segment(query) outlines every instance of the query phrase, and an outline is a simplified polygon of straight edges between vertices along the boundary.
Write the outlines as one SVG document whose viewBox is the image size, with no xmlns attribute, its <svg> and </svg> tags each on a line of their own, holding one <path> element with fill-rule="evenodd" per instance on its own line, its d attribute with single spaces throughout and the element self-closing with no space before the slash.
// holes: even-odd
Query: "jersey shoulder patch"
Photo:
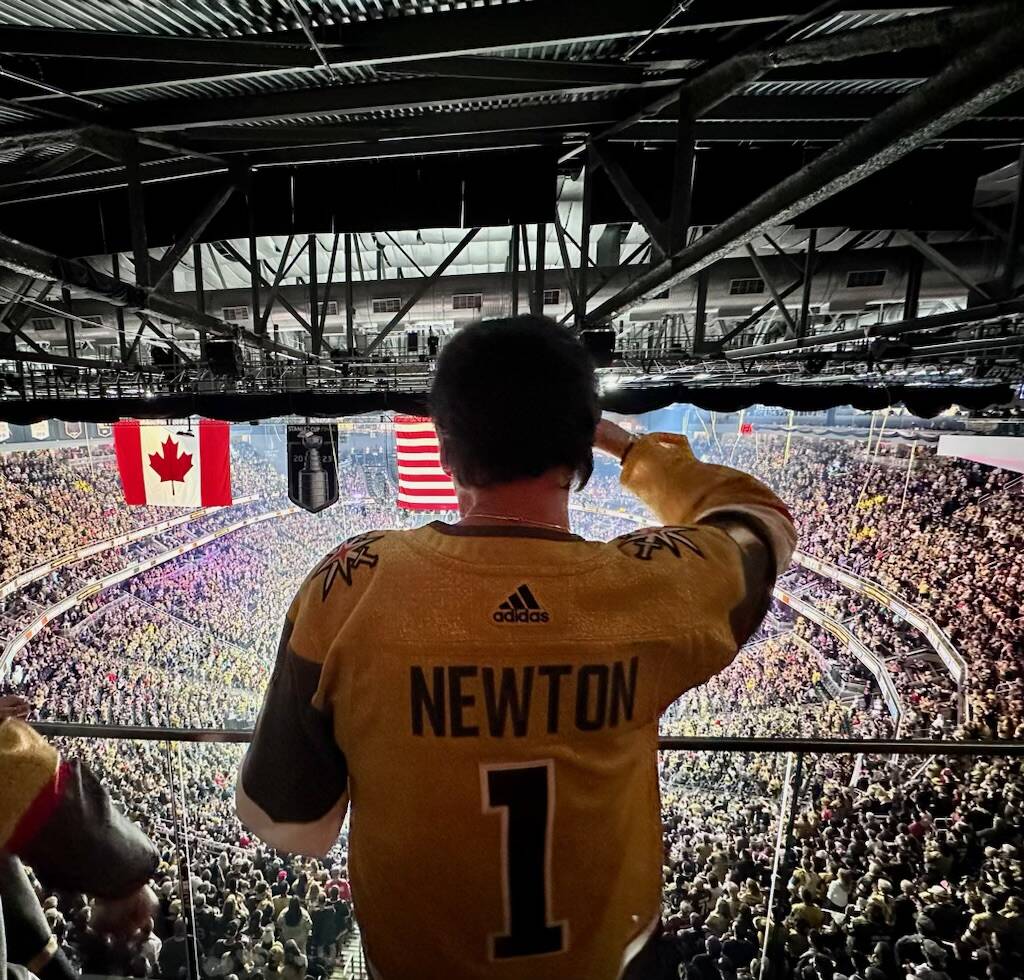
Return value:
<svg viewBox="0 0 1024 980">
<path fill-rule="evenodd" d="M 380 559 L 379 544 L 387 532 L 373 531 L 357 535 L 347 540 L 320 562 L 310 575 L 309 584 L 311 591 L 318 596 L 322 602 L 326 602 L 335 586 L 341 583 L 350 588 L 361 576 L 367 576 L 371 570 L 376 567 Z"/>
<path fill-rule="evenodd" d="M 641 529 L 615 538 L 612 542 L 627 556 L 644 561 L 651 561 L 657 553 L 663 553 L 677 558 L 691 553 L 701 558 L 706 558 L 696 539 L 699 532 L 698 528 L 686 526 L 667 526 Z"/>
</svg>

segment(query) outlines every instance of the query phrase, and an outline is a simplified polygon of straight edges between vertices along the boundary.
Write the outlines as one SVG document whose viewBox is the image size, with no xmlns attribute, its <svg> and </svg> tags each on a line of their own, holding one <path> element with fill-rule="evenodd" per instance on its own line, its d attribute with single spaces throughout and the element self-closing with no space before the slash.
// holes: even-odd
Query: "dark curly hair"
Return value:
<svg viewBox="0 0 1024 980">
<path fill-rule="evenodd" d="M 529 315 L 512 318 L 481 321 L 462 329 L 443 347 L 434 376 L 430 398 L 431 414 L 444 443 L 447 462 L 458 482 L 466 486 L 484 487 L 540 475 L 555 467 L 571 468 L 581 490 L 593 472 L 593 437 L 600 415 L 594 367 L 589 355 L 568 331 L 547 318 Z"/>
</svg>

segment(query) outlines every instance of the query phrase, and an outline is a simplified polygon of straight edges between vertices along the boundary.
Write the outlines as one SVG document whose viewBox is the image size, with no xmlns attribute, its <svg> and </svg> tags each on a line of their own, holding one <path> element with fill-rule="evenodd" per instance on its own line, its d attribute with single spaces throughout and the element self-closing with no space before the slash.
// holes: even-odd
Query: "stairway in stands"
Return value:
<svg viewBox="0 0 1024 980">
<path fill-rule="evenodd" d="M 331 980 L 368 980 L 369 975 L 366 969 L 362 949 L 360 932 L 357 924 L 353 924 L 353 928 L 342 943 L 337 964 L 331 976 Z"/>
</svg>

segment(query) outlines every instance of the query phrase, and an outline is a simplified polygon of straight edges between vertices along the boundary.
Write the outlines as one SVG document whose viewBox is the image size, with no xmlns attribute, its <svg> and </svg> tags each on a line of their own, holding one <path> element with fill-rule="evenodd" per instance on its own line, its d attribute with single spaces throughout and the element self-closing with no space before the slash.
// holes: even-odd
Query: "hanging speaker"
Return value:
<svg viewBox="0 0 1024 980">
<path fill-rule="evenodd" d="M 171 350 L 153 346 L 151 349 L 152 360 L 154 367 L 172 369 L 176 367 L 178 363 L 177 355 Z"/>
<path fill-rule="evenodd" d="M 614 331 L 609 329 L 601 330 L 585 330 L 580 333 L 580 342 L 588 352 L 597 367 L 607 367 L 612 363 L 616 336 Z"/>
<path fill-rule="evenodd" d="M 419 336 L 417 332 L 413 331 L 409 331 L 407 334 L 407 349 L 409 353 L 417 353 L 419 345 Z"/>
<path fill-rule="evenodd" d="M 238 345 L 232 340 L 208 340 L 206 345 L 207 357 L 207 364 L 211 372 L 215 377 L 228 378 L 239 378 L 243 376 L 243 364 L 241 351 Z"/>
</svg>

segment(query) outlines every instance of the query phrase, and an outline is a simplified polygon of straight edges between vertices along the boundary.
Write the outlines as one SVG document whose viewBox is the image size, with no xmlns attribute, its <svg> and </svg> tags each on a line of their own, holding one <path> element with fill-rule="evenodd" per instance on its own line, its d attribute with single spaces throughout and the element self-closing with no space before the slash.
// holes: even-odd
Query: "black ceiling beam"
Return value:
<svg viewBox="0 0 1024 980">
<path fill-rule="evenodd" d="M 311 126 L 288 124 L 257 126 L 204 127 L 175 133 L 175 137 L 200 145 L 222 141 L 225 145 L 217 152 L 225 152 L 242 147 L 307 146 L 396 140 L 429 136 L 445 136 L 553 128 L 589 127 L 616 117 L 625 107 L 638 104 L 645 98 L 638 93 L 614 93 L 610 98 L 575 102 L 456 111 L 431 112 L 420 116 L 385 121 Z M 254 162 L 276 162 L 272 153 L 263 157 L 257 149 L 246 157 Z M 381 146 L 381 155 L 387 155 L 387 143 Z"/>
<path fill-rule="evenodd" d="M 432 56 L 487 54 L 513 47 L 537 47 L 628 38 L 646 35 L 666 14 L 665 0 L 641 0 L 598 2 L 591 0 L 533 0 L 529 3 L 486 7 L 426 16 L 412 16 L 344 25 L 336 31 L 341 46 L 327 48 L 333 64 L 375 64 Z M 809 9 L 817 4 L 811 0 L 738 0 L 723 11 L 720 5 L 708 4 L 671 24 L 666 33 L 698 33 L 707 30 L 789 20 L 795 7 Z M 330 28 L 318 32 L 322 42 L 330 43 Z"/>
<path fill-rule="evenodd" d="M 99 60 L 66 56 L 47 58 L 44 62 L 35 56 L 11 56 L 4 59 L 19 65 L 26 71 L 32 69 L 38 71 L 40 64 L 45 65 L 45 77 L 61 87 L 104 103 L 104 96 L 153 90 L 155 95 L 160 86 L 176 82 L 211 81 L 228 76 L 256 76 L 293 69 L 260 69 L 249 66 L 198 64 L 185 62 Z M 25 101 L 40 100 L 44 105 L 55 97 L 39 95 Z M 307 46 L 304 50 L 312 63 L 313 57 Z M 87 75 L 83 78 L 83 70 L 87 70 Z"/>
<path fill-rule="evenodd" d="M 420 57 L 485 53 L 517 46 L 545 46 L 584 41 L 590 42 L 646 35 L 666 12 L 665 0 L 632 0 L 628 3 L 587 0 L 535 0 L 528 4 L 516 4 L 324 26 L 313 32 L 333 64 L 368 64 Z M 8 26 L 0 28 L 0 52 L 44 57 L 262 67 L 313 67 L 319 62 L 301 30 L 291 30 L 234 38 L 205 38 Z M 668 26 L 658 37 L 787 21 L 818 6 L 817 0 L 734 0 L 725 9 L 713 4 L 701 5 Z M 909 3 L 898 0 L 843 0 L 843 10 L 930 10 L 935 3 Z"/>
<path fill-rule="evenodd" d="M 128 183 L 126 172 L 123 167 L 114 166 L 71 175 L 63 175 L 53 178 L 25 180 L 0 186 L 0 203 L 7 202 L 32 200 L 77 193 L 85 193 L 114 188 L 126 187 Z M 180 158 L 139 164 L 139 178 L 143 184 L 160 181 L 228 172 L 227 166 L 217 168 L 199 159 Z"/>
<path fill-rule="evenodd" d="M 134 133 L 111 126 L 108 119 L 92 109 L 84 109 L 81 105 L 72 103 L 66 108 L 53 108 L 36 101 L 23 102 L 0 98 L 0 105 L 19 111 L 30 112 L 45 121 L 34 127 L 17 126 L 13 132 L 16 141 L 32 137 L 31 129 L 53 131 L 55 126 L 68 127 L 58 131 L 57 141 L 72 139 L 96 153 L 122 163 L 129 157 L 136 158 L 138 144 L 144 144 L 166 153 L 190 155 L 215 163 L 221 161 L 201 150 L 174 146 L 156 136 Z"/>
<path fill-rule="evenodd" d="M 345 25 L 340 28 L 321 27 L 313 32 L 331 62 L 338 66 L 415 62 L 432 58 L 468 57 L 524 44 L 538 47 L 577 42 L 586 43 L 641 34 L 663 13 L 664 0 L 642 0 L 628 5 L 596 4 L 589 0 L 536 0 L 528 6 L 508 8 L 493 7 Z M 89 92 L 97 96 L 160 86 L 166 83 L 190 80 L 212 80 L 246 67 L 267 70 L 312 67 L 320 62 L 302 31 L 286 31 L 251 39 L 213 39 L 14 27 L 0 29 L 0 51 L 31 57 L 53 57 L 46 65 L 46 79 L 76 90 L 82 87 L 81 59 L 100 60 L 95 71 L 90 67 Z M 605 76 L 631 73 L 640 69 L 624 66 L 606 66 Z M 700 56 L 698 33 L 690 34 L 690 56 Z M 722 23 L 721 17 L 704 17 L 699 21 L 711 27 Z M 773 0 L 774 5 L 782 10 L 781 0 Z"/>
<path fill-rule="evenodd" d="M 366 357 L 374 352 L 400 323 L 409 312 L 429 290 L 434 283 L 442 276 L 446 270 L 479 233 L 480 228 L 470 228 L 459 242 L 449 252 L 429 276 L 419 282 L 413 292 L 406 300 L 388 323 L 383 327 L 369 344 L 363 353 Z"/>
<path fill-rule="evenodd" d="M 237 188 L 237 180 L 233 177 L 229 177 L 214 192 L 206 203 L 195 215 L 193 219 L 171 246 L 167 250 L 153 270 L 152 277 L 152 288 L 158 291 L 171 275 L 184 256 L 200 238 L 209 224 L 225 205 Z"/>
<path fill-rule="evenodd" d="M 277 165 L 359 160 L 458 153 L 549 145 L 559 140 L 557 134 L 549 135 L 542 131 L 537 133 L 507 133 L 467 135 L 454 138 L 429 138 L 388 142 L 359 143 L 325 147 L 277 149 L 260 153 L 257 161 L 262 165 Z M 29 201 L 123 187 L 128 185 L 123 168 L 108 168 L 100 171 L 46 180 L 21 182 L 0 187 L 0 204 Z M 140 167 L 140 177 L 144 184 L 227 172 L 227 167 L 215 168 L 194 160 L 180 159 L 153 163 Z"/>
<path fill-rule="evenodd" d="M 665 14 L 665 0 L 596 3 L 592 0 L 533 0 L 528 4 L 478 8 L 317 28 L 314 33 L 332 65 L 392 65 L 424 59 L 487 55 L 517 46 L 542 47 L 644 36 Z M 234 40 L 43 28 L 7 27 L 0 29 L 0 50 L 34 59 L 47 57 L 46 78 L 68 89 L 79 89 L 83 78 L 79 59 L 91 59 L 87 94 L 101 95 L 143 89 L 174 81 L 214 79 L 250 67 L 253 74 L 313 66 L 320 62 L 302 31 L 279 31 Z M 660 45 L 671 44 L 675 60 L 705 59 L 709 51 L 708 32 L 783 24 L 819 5 L 813 0 L 750 0 L 730 3 L 726 16 L 709 4 L 689 11 L 657 36 Z M 844 0 L 843 9 L 934 10 L 932 5 L 916 7 L 893 0 Z"/>
<path fill-rule="evenodd" d="M 146 315 L 139 313 L 138 315 L 144 326 L 148 327 L 157 338 L 162 341 L 169 349 L 180 357 L 184 363 L 193 366 L 195 365 L 195 360 L 181 349 L 166 333 Z"/>
<path fill-rule="evenodd" d="M 436 55 L 471 54 L 523 45 L 534 46 L 629 37 L 648 32 L 652 22 L 664 15 L 664 0 L 631 0 L 629 4 L 595 3 L 591 0 L 537 0 L 529 4 L 395 18 L 318 28 L 314 33 L 334 64 L 366 64 Z M 85 31 L 24 27 L 0 28 L 0 52 L 36 56 L 264 67 L 312 67 L 320 63 L 301 30 L 234 39 L 214 39 L 100 31 Z M 747 0 L 733 17 L 699 15 L 686 25 L 712 28 L 778 20 L 788 15 L 793 3 L 780 0 Z"/>
<path fill-rule="evenodd" d="M 318 28 L 314 33 L 332 64 L 340 66 L 397 66 L 431 58 L 473 57 L 518 46 L 541 47 L 641 36 L 664 14 L 664 0 L 636 0 L 630 3 L 596 3 L 592 0 L 534 0 L 529 4 L 481 8 L 348 24 L 338 28 Z M 301 31 L 285 31 L 250 39 L 211 39 L 31 28 L 0 28 L 0 51 L 54 59 L 46 64 L 46 78 L 76 91 L 82 87 L 82 68 L 78 58 L 99 62 L 89 69 L 88 94 L 100 95 L 151 88 L 158 94 L 160 84 L 189 80 L 202 81 L 239 73 L 239 67 L 257 69 L 249 75 L 277 69 L 313 67 L 320 62 Z M 679 58 L 690 60 L 707 55 L 707 39 L 701 31 L 754 23 L 772 24 L 787 19 L 792 5 L 806 5 L 808 0 L 775 0 L 760 4 L 748 1 L 729 20 L 707 13 L 691 15 L 676 37 Z"/>
<path fill-rule="evenodd" d="M 1015 0 L 1001 0 L 996 3 L 916 17 L 844 32 L 820 35 L 810 39 L 780 44 L 776 37 L 720 61 L 676 89 L 662 94 L 641 111 L 623 119 L 599 135 L 597 139 L 609 139 L 635 123 L 659 114 L 683 99 L 689 118 L 700 119 L 723 101 L 742 92 L 746 86 L 776 68 L 846 61 L 852 58 L 937 46 L 952 46 L 955 54 L 972 42 L 980 40 L 1006 22 L 1015 23 L 1020 10 Z M 582 152 L 581 144 L 562 157 L 563 162 Z"/>
<path fill-rule="evenodd" d="M 823 94 L 814 95 L 742 96 L 729 98 L 704 115 L 701 119 L 709 121 L 748 121 L 759 120 L 788 121 L 841 120 L 862 121 L 871 119 L 899 100 L 900 95 L 843 95 Z M 1017 94 L 977 113 L 979 117 L 1024 118 L 1024 100 Z"/>
<path fill-rule="evenodd" d="M 49 177 L 61 175 L 74 168 L 94 155 L 94 151 L 87 147 L 75 144 L 68 149 L 31 167 L 27 173 L 28 177 Z"/>
<path fill-rule="evenodd" d="M 235 338 L 254 347 L 274 350 L 297 357 L 295 350 L 265 340 L 175 300 L 155 294 L 149 289 L 116 280 L 78 260 L 64 258 L 0 234 L 0 265 L 41 280 L 58 283 L 73 289 L 81 296 L 99 300 L 132 312 L 147 314 L 206 330 L 214 334 Z"/>
<path fill-rule="evenodd" d="M 636 221 L 642 225 L 660 257 L 670 253 L 668 241 L 668 229 L 662 220 L 656 215 L 643 195 L 638 191 L 631 178 L 613 152 L 606 144 L 592 143 L 590 147 L 595 164 L 604 170 L 613 187 Z"/>
<path fill-rule="evenodd" d="M 407 156 L 418 156 L 552 145 L 560 145 L 561 135 L 550 130 L 539 129 L 535 131 L 517 130 L 443 136 L 379 140 L 311 147 L 275 148 L 245 154 L 256 166 L 263 167 L 396 158 Z"/>
<path fill-rule="evenodd" d="M 702 143 L 744 143 L 749 142 L 778 143 L 811 142 L 828 143 L 841 141 L 857 130 L 862 123 L 848 120 L 816 120 L 782 121 L 754 120 L 720 121 L 698 120 L 695 126 L 698 141 Z M 978 118 L 959 124 L 934 139 L 941 142 L 986 142 L 1003 143 L 1024 140 L 1024 119 Z M 636 124 L 610 141 L 675 143 L 675 125 L 668 120 Z"/>
<path fill-rule="evenodd" d="M 0 146 L 5 150 L 29 150 L 39 146 L 43 146 L 68 141 L 77 141 L 78 137 L 83 131 L 85 127 L 81 125 L 67 126 L 60 128 L 42 127 L 35 123 L 27 125 L 20 125 L 4 129 L 0 134 Z"/>
<path fill-rule="evenodd" d="M 968 294 L 976 293 L 986 300 L 990 301 L 994 298 L 984 285 L 976 282 L 955 263 L 949 259 L 933 246 L 927 243 L 924 238 L 908 230 L 900 230 L 897 235 L 930 263 L 945 272 L 949 276 L 960 283 L 967 290 Z"/>
<path fill-rule="evenodd" d="M 596 101 L 427 113 L 421 116 L 380 122 L 308 126 L 284 123 L 258 126 L 221 125 L 168 132 L 162 134 L 188 146 L 210 148 L 220 156 L 236 148 L 281 145 L 313 145 L 435 135 L 489 132 L 518 129 L 564 128 L 598 125 L 611 118 L 625 106 L 638 104 L 644 98 L 638 92 L 626 92 Z M 729 98 L 696 124 L 716 132 L 716 123 L 731 122 L 813 123 L 853 122 L 871 119 L 899 99 L 897 95 L 801 95 L 793 96 L 745 96 Z M 1024 119 L 1024 98 L 1015 95 L 979 113 L 978 119 Z M 636 127 L 661 126 L 674 137 L 675 119 L 666 117 L 646 120 L 616 134 L 619 138 L 641 131 Z"/>
<path fill-rule="evenodd" d="M 257 39 L 233 39 L 167 36 L 106 31 L 83 31 L 33 27 L 2 26 L 0 30 L 0 52 L 41 57 L 75 58 L 140 62 L 164 62 L 212 65 L 289 68 L 312 67 L 320 63 L 307 44 L 270 43 Z"/>
<path fill-rule="evenodd" d="M 535 110 L 546 128 L 518 129 L 522 122 L 502 117 L 501 131 L 487 132 L 486 118 L 493 115 L 497 120 L 499 111 L 459 114 L 480 121 L 482 131 L 472 135 L 421 137 L 350 142 L 319 143 L 335 130 L 314 132 L 314 146 L 274 146 L 245 152 L 245 158 L 260 166 L 280 166 L 381 159 L 557 145 L 560 141 L 557 107 L 539 107 Z M 840 142 L 858 129 L 856 121 L 748 121 L 720 122 L 698 121 L 696 125 L 698 140 L 705 143 L 791 142 Z M 109 167 L 88 172 L 27 180 L 0 186 L 0 204 L 32 201 L 119 188 L 128 184 L 123 168 Z M 1024 139 L 1024 120 L 992 119 L 968 120 L 925 142 L 1014 142 Z M 145 184 L 228 172 L 226 167 L 215 167 L 198 160 L 183 158 L 141 164 L 140 177 Z M 675 125 L 669 121 L 638 123 L 612 141 L 675 143 Z M 584 103 L 573 108 L 580 110 L 580 116 L 567 116 L 561 128 L 598 126 L 608 121 L 599 104 Z M 584 106 L 593 114 L 593 123 L 586 122 Z M 227 153 L 222 148 L 220 153 L 230 159 L 239 151 Z M 506 110 L 511 114 L 530 110 Z"/>
<path fill-rule="evenodd" d="M 644 67 L 641 63 L 631 64 L 555 60 L 531 58 L 484 56 L 457 56 L 445 58 L 425 58 L 390 66 L 387 72 L 459 78 L 502 80 L 520 80 L 551 83 L 596 85 L 609 84 L 638 84 L 643 80 Z"/>
<path fill-rule="evenodd" d="M 783 319 L 786 325 L 786 337 L 794 337 L 798 333 L 795 320 L 785 304 L 784 299 L 781 295 L 778 288 L 764 264 L 751 243 L 748 242 L 745 247 L 746 252 L 753 262 L 759 276 L 769 290 L 774 306 Z"/>
<path fill-rule="evenodd" d="M 723 356 L 730 361 L 739 361 L 806 350 L 811 350 L 840 343 L 847 343 L 877 338 L 898 336 L 905 333 L 982 323 L 1008 316 L 1024 314 L 1024 300 L 1013 300 L 947 313 L 895 322 L 874 324 L 847 330 L 821 334 L 723 351 Z"/>
<path fill-rule="evenodd" d="M 978 45 L 966 50 L 942 73 L 916 89 L 840 143 L 724 221 L 692 245 L 674 254 L 592 311 L 590 318 L 597 323 L 608 319 L 646 297 L 695 274 L 776 225 L 785 222 L 900 159 L 918 147 L 1024 87 L 1024 65 L 1020 59 L 1024 43 L 1024 18 L 1004 25 Z"/>
<path fill-rule="evenodd" d="M 942 70 L 949 61 L 949 46 L 935 46 L 927 48 L 904 49 L 896 53 L 872 54 L 852 58 L 839 63 L 827 62 L 785 66 L 771 70 L 764 77 L 765 81 L 816 81 L 829 82 L 837 80 L 881 80 L 922 79 L 930 77 Z"/>
<path fill-rule="evenodd" d="M 253 287 L 256 292 L 261 288 L 272 289 L 272 300 L 275 296 L 295 320 L 312 335 L 314 330 L 308 319 L 297 310 L 285 297 L 280 295 L 280 290 L 271 286 L 270 282 L 264 277 L 260 268 L 261 263 L 254 264 L 243 256 L 241 252 L 229 241 L 223 241 L 218 244 L 236 262 L 240 264 L 253 280 Z M 261 316 L 259 303 L 253 302 L 252 318 L 254 323 L 260 322 Z"/>
<path fill-rule="evenodd" d="M 447 103 L 474 100 L 566 94 L 574 90 L 629 88 L 625 83 L 569 86 L 541 81 L 444 78 L 431 78 L 328 87 L 311 87 L 297 90 L 230 97 L 221 99 L 195 99 L 152 101 L 126 107 L 116 117 L 119 126 L 143 132 L 248 122 L 265 122 L 317 114 L 355 114 L 419 107 L 441 106 Z M 670 80 L 642 84 L 657 90 Z"/>
</svg>

